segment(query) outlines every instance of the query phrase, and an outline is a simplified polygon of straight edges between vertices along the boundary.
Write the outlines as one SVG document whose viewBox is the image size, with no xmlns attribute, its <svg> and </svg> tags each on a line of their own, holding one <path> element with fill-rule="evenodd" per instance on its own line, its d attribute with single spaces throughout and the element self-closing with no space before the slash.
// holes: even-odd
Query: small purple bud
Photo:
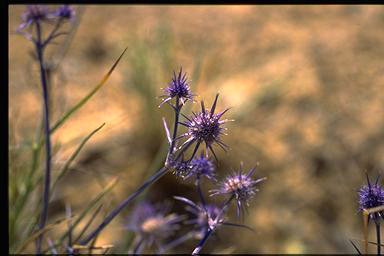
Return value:
<svg viewBox="0 0 384 256">
<path fill-rule="evenodd" d="M 56 10 L 55 15 L 55 16 L 60 17 L 64 19 L 72 20 L 73 19 L 75 15 L 75 11 L 74 8 L 68 5 L 62 5 Z"/>
<path fill-rule="evenodd" d="M 174 73 L 172 79 L 172 80 L 169 84 L 164 90 L 165 94 L 160 97 L 164 97 L 160 106 L 165 103 L 176 97 L 178 97 L 181 101 L 183 105 L 187 100 L 193 100 L 193 95 L 191 94 L 189 85 L 187 81 L 187 74 L 182 72 L 182 68 L 180 68 L 180 70 L 178 74 Z"/>
</svg>

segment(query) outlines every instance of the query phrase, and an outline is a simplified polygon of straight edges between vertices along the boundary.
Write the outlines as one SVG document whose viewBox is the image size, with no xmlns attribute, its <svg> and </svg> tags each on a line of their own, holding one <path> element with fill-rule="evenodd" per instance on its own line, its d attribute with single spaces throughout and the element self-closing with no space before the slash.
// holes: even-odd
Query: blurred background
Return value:
<svg viewBox="0 0 384 256">
<path fill-rule="evenodd" d="M 227 154 L 217 147 L 219 177 L 224 177 L 243 160 L 246 170 L 259 163 L 255 177 L 269 177 L 253 199 L 243 223 L 255 229 L 255 233 L 230 227 L 222 227 L 202 251 L 207 253 L 355 253 L 348 239 L 353 239 L 362 249 L 363 229 L 362 218 L 357 209 L 357 189 L 366 182 L 365 172 L 374 180 L 384 169 L 384 6 L 244 6 L 187 6 L 83 5 L 75 6 L 78 19 L 66 26 L 71 35 L 56 39 L 57 44 L 49 46 L 46 54 L 48 61 L 53 67 L 51 77 L 51 120 L 56 120 L 95 86 L 127 46 L 127 52 L 105 86 L 54 134 L 53 174 L 59 170 L 75 149 L 83 137 L 105 122 L 105 126 L 86 144 L 53 196 L 49 214 L 49 223 L 65 215 L 65 205 L 69 203 L 75 215 L 110 181 L 118 176 L 118 183 L 103 201 L 103 215 L 128 195 L 163 164 L 167 146 L 161 118 L 165 117 L 170 125 L 173 121 L 172 111 L 165 105 L 159 108 L 160 96 L 170 80 L 173 72 L 181 67 L 187 72 L 194 92 L 210 106 L 216 93 L 220 92 L 217 110 L 231 107 L 225 117 L 236 120 L 226 124 L 229 134 L 222 139 L 231 148 Z M 32 43 L 14 32 L 20 24 L 25 5 L 9 6 L 9 127 L 10 191 L 16 178 L 31 162 L 31 143 L 42 116 L 41 92 L 38 67 L 34 58 Z M 172 199 L 175 194 L 196 200 L 197 196 L 192 182 L 168 174 L 148 190 L 144 197 L 154 202 L 170 201 L 175 212 L 182 213 L 185 205 Z M 131 237 L 125 227 L 132 207 L 128 207 L 98 237 L 97 244 L 114 244 L 113 252 L 126 252 L 126 243 Z M 199 241 L 191 240 L 175 248 L 171 252 L 190 253 Z M 25 217 L 41 195 L 41 187 L 30 200 Z M 185 114 L 198 109 L 200 104 L 194 103 L 184 109 Z M 24 227 L 22 223 L 12 239 L 18 240 Z M 60 226 L 50 232 L 51 237 L 67 228 Z M 216 184 L 204 182 L 204 191 L 215 188 Z M 209 200 L 220 203 L 225 197 L 216 197 Z M 232 222 L 236 222 L 235 211 L 231 209 Z M 370 240 L 376 239 L 371 226 Z M 38 172 L 45 170 L 42 163 Z"/>
</svg>

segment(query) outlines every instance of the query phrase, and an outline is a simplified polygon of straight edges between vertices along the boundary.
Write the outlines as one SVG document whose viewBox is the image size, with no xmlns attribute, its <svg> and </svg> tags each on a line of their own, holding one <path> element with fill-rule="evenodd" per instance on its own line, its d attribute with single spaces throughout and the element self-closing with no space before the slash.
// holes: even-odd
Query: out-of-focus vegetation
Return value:
<svg viewBox="0 0 384 256">
<path fill-rule="evenodd" d="M 227 117 L 237 120 L 227 125 L 229 134 L 223 140 L 232 148 L 227 154 L 218 149 L 219 171 L 223 176 L 242 161 L 249 168 L 259 163 L 257 175 L 269 177 L 252 201 L 245 223 L 256 230 L 255 234 L 239 229 L 234 237 L 230 227 L 223 227 L 208 243 L 202 252 L 271 253 L 351 253 L 355 251 L 347 239 L 363 239 L 361 215 L 357 211 L 357 190 L 365 181 L 365 171 L 374 177 L 384 170 L 384 30 L 384 6 L 163 6 L 98 6 L 85 6 L 64 58 L 53 74 L 51 84 L 52 120 L 57 120 L 66 110 L 89 92 L 126 46 L 127 52 L 108 82 L 93 98 L 54 134 L 53 174 L 58 175 L 64 164 L 85 136 L 105 122 L 105 126 L 90 139 L 57 187 L 49 208 L 49 224 L 65 216 L 65 206 L 69 203 L 74 214 L 82 212 L 94 196 L 104 191 L 107 184 L 117 177 L 119 181 L 101 201 L 103 206 L 95 224 L 116 204 L 140 185 L 145 179 L 162 165 L 166 154 L 166 139 L 160 118 L 172 119 L 172 112 L 165 106 L 159 109 L 161 90 L 170 80 L 173 71 L 182 67 L 190 75 L 192 90 L 208 103 L 212 102 L 216 91 L 220 92 L 219 110 L 232 107 Z M 14 34 L 25 6 L 9 6 L 9 205 L 13 208 L 13 199 L 26 190 L 29 183 L 37 180 L 26 178 L 31 167 L 33 142 L 41 124 L 41 94 L 38 69 L 33 56 L 31 44 L 21 36 Z M 171 196 L 178 195 L 194 198 L 193 184 L 167 174 L 144 195 L 154 201 L 173 200 Z M 114 244 L 113 251 L 124 252 L 131 236 L 124 227 L 130 212 L 128 208 L 98 237 L 97 244 Z M 10 238 L 17 242 L 25 237 L 32 223 L 41 188 L 37 185 L 20 215 L 21 220 Z M 59 44 L 50 46 L 47 53 L 54 60 L 59 59 L 64 40 L 57 40 Z M 191 252 L 198 241 L 192 240 L 176 248 L 172 252 Z M 64 223 L 50 229 L 48 236 L 52 238 L 67 228 Z M 173 210 L 181 212 L 184 206 L 175 202 Z M 43 174 L 44 166 L 42 161 L 35 172 Z M 186 108 L 197 109 L 199 104 L 191 104 Z"/>
</svg>

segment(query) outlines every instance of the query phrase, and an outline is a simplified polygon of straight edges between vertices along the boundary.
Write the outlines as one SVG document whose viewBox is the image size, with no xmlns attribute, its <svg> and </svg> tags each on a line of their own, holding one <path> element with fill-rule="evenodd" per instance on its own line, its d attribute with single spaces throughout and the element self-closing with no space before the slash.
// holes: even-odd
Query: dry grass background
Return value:
<svg viewBox="0 0 384 256">
<path fill-rule="evenodd" d="M 171 112 L 164 107 L 159 109 L 157 96 L 170 79 L 171 71 L 181 67 L 194 77 L 192 88 L 210 105 L 216 92 L 220 91 L 219 109 L 229 106 L 233 107 L 227 116 L 237 121 L 227 125 L 229 134 L 224 140 L 231 148 L 228 154 L 217 150 L 220 161 L 219 172 L 223 175 L 232 168 L 237 168 L 241 159 L 248 169 L 259 162 L 258 175 L 269 177 L 253 200 L 245 223 L 257 230 L 256 235 L 247 231 L 222 228 L 217 237 L 211 238 L 204 252 L 269 253 L 350 253 L 355 252 L 347 239 L 363 239 L 361 218 L 357 211 L 357 189 L 365 182 L 364 171 L 368 171 L 372 178 L 384 170 L 384 6 L 167 6 L 91 5 L 82 7 L 85 11 L 65 57 L 54 77 L 52 89 L 54 113 L 52 119 L 56 120 L 63 111 L 80 99 L 98 82 L 124 48 L 128 46 L 128 52 L 105 87 L 55 134 L 53 141 L 63 146 L 53 160 L 57 170 L 66 159 L 82 137 L 105 121 L 107 125 L 87 144 L 72 169 L 61 184 L 52 204 L 50 215 L 51 220 L 63 215 L 65 202 L 70 202 L 75 213 L 112 178 L 119 177 L 119 183 L 110 199 L 105 201 L 105 210 L 133 191 L 149 172 L 153 172 L 162 163 L 153 161 L 164 156 L 164 133 L 161 122 L 162 115 L 171 120 Z M 13 32 L 21 21 L 20 16 L 25 6 L 9 6 L 9 120 L 11 145 L 21 146 L 33 137 L 37 119 L 41 114 L 38 68 L 29 54 L 32 49 L 31 43 Z M 162 200 L 181 194 L 194 198 L 193 184 L 181 181 L 169 174 L 149 190 L 147 196 L 154 200 Z M 104 231 L 98 243 L 114 243 L 117 249 L 128 233 L 121 226 L 129 214 L 128 210 Z M 192 241 L 175 249 L 175 252 L 190 252 L 197 241 Z M 61 48 L 60 44 L 51 46 L 49 56 Z M 175 211 L 181 211 L 181 204 L 176 204 Z M 26 151 L 24 161 L 29 159 Z"/>
</svg>

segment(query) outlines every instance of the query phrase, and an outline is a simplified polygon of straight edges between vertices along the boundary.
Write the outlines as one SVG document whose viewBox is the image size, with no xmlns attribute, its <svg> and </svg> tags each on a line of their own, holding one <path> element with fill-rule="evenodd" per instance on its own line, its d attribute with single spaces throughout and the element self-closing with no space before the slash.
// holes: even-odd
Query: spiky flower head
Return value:
<svg viewBox="0 0 384 256">
<path fill-rule="evenodd" d="M 136 206 L 131 214 L 130 221 L 126 227 L 128 229 L 135 232 L 138 235 L 146 242 L 144 243 L 150 246 L 154 241 L 159 246 L 162 241 L 163 240 L 171 236 L 179 227 L 178 223 L 182 221 L 184 217 L 173 213 L 171 214 L 166 214 L 168 208 L 163 205 L 159 205 L 155 206 L 146 201 L 140 201 Z"/>
<path fill-rule="evenodd" d="M 367 174 L 367 179 L 368 185 L 364 185 L 360 188 L 358 192 L 359 198 L 359 210 L 362 211 L 365 209 L 368 209 L 384 205 L 384 189 L 379 183 L 378 185 L 379 176 L 376 180 L 375 184 L 371 184 L 368 176 Z M 384 219 L 384 211 L 377 211 L 379 212 L 371 213 L 369 215 L 370 219 L 374 219 L 375 221 L 379 220 L 380 217 Z"/>
<path fill-rule="evenodd" d="M 256 168 L 252 168 L 248 173 L 243 173 L 242 163 L 238 172 L 235 172 L 227 177 L 224 181 L 222 181 L 218 189 L 215 189 L 210 192 L 214 192 L 210 196 L 221 194 L 227 194 L 231 196 L 236 200 L 237 208 L 237 215 L 240 216 L 240 210 L 243 210 L 245 206 L 249 206 L 249 199 L 253 197 L 259 190 L 255 185 L 267 179 L 265 177 L 257 179 L 252 178 L 253 173 L 255 172 Z"/>
<path fill-rule="evenodd" d="M 176 97 L 183 103 L 184 105 L 187 100 L 193 100 L 193 95 L 191 94 L 189 85 L 187 79 L 187 74 L 182 72 L 182 68 L 180 68 L 180 70 L 178 74 L 174 71 L 172 79 L 168 86 L 164 89 L 165 95 L 162 95 L 163 99 L 161 104 L 160 106 L 165 103 Z"/>
<path fill-rule="evenodd" d="M 75 12 L 74 8 L 69 5 L 61 5 L 56 11 L 54 14 L 55 16 L 70 20 L 74 18 L 75 14 Z"/>
<path fill-rule="evenodd" d="M 214 164 L 210 159 L 205 157 L 202 151 L 200 157 L 195 157 L 190 163 L 190 168 L 188 173 L 185 178 L 190 178 L 188 177 L 194 176 L 198 179 L 203 176 L 208 177 L 206 178 L 215 180 L 215 169 L 216 169 Z"/>
<path fill-rule="evenodd" d="M 214 156 L 217 161 L 217 158 L 213 150 L 212 145 L 214 143 L 218 144 L 226 152 L 227 146 L 221 141 L 220 137 L 223 133 L 224 128 L 221 126 L 226 122 L 234 120 L 219 120 L 229 109 L 228 108 L 221 112 L 217 114 L 214 113 L 216 108 L 217 101 L 219 94 L 217 94 L 210 110 L 206 109 L 202 100 L 201 103 L 201 112 L 197 113 L 191 112 L 194 114 L 189 118 L 183 115 L 188 121 L 179 123 L 189 128 L 187 132 L 178 138 L 189 137 L 187 141 L 185 141 L 182 147 L 185 145 L 190 146 L 193 142 L 197 142 L 195 148 L 193 155 L 194 155 L 198 148 L 200 144 L 204 142 L 206 146 L 206 155 L 208 158 L 208 150 L 210 150 Z"/>
<path fill-rule="evenodd" d="M 192 166 L 189 161 L 184 160 L 184 159 L 177 161 L 170 159 L 170 163 L 169 165 L 173 174 L 174 174 L 178 177 L 180 177 L 184 179 L 190 176 L 190 172 L 192 168 Z"/>
<path fill-rule="evenodd" d="M 38 22 L 46 20 L 52 17 L 51 12 L 47 6 L 45 5 L 28 5 L 25 12 L 23 12 L 21 16 L 24 22 L 19 26 L 18 31 L 19 32 L 23 29 L 36 22 Z"/>
</svg>

